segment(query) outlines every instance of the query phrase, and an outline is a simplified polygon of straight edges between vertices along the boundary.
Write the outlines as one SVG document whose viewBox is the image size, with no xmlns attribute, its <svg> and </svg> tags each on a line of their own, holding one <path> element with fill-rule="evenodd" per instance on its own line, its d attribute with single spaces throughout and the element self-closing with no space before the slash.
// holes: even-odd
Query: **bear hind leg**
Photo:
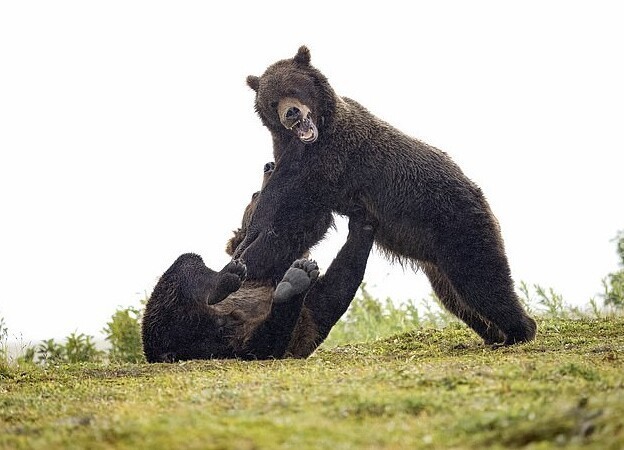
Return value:
<svg viewBox="0 0 624 450">
<path fill-rule="evenodd" d="M 535 338 L 537 327 L 536 322 L 526 313 L 513 289 L 513 284 L 505 256 L 493 249 L 491 253 L 481 257 L 472 259 L 464 255 L 446 260 L 446 267 L 440 265 L 440 270 L 446 275 L 457 296 L 464 308 L 481 318 L 486 323 L 490 323 L 497 327 L 505 336 L 504 345 L 511 345 L 530 341 Z"/>
<path fill-rule="evenodd" d="M 505 336 L 497 326 L 484 320 L 477 314 L 473 311 L 467 308 L 460 299 L 447 277 L 434 265 L 430 263 L 418 263 L 429 280 L 435 294 L 447 310 L 463 321 L 481 337 L 486 345 L 502 344 L 505 340 Z"/>
</svg>

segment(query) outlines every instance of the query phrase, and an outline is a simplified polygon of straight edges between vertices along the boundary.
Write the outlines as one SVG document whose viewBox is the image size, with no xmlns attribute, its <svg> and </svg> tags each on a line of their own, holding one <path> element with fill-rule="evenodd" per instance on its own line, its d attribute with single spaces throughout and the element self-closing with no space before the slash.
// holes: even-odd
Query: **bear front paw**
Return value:
<svg viewBox="0 0 624 450">
<path fill-rule="evenodd" d="M 219 272 L 216 285 L 208 299 L 208 304 L 214 304 L 221 301 L 231 293 L 237 291 L 246 277 L 247 270 L 245 264 L 239 260 L 232 260 Z"/>
<path fill-rule="evenodd" d="M 301 259 L 295 261 L 288 270 L 281 281 L 276 288 L 274 294 L 274 302 L 279 303 L 284 302 L 290 299 L 294 296 L 305 292 L 310 286 L 312 282 L 318 278 L 319 272 L 318 267 L 315 261 L 306 259 Z"/>
<path fill-rule="evenodd" d="M 241 260 L 235 259 L 226 265 L 222 271 L 224 273 L 231 274 L 237 276 L 241 281 L 245 281 L 247 271 L 246 266 Z"/>
</svg>

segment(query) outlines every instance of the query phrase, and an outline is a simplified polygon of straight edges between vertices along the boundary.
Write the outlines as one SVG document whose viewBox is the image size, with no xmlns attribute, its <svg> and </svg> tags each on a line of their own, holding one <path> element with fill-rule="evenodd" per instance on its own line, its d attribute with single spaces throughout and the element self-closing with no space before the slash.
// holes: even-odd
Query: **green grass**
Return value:
<svg viewBox="0 0 624 450">
<path fill-rule="evenodd" d="M 176 364 L 74 364 L 43 367 L 35 365 L 5 367 L 0 374 L 0 448 L 108 448 L 261 449 L 284 448 L 309 449 L 392 448 L 569 448 L 624 449 L 624 318 L 541 320 L 538 338 L 533 343 L 494 350 L 484 347 L 473 333 L 456 322 L 443 329 L 420 329 L 367 343 L 320 349 L 310 359 L 255 362 L 229 361 L 200 361 Z"/>
</svg>

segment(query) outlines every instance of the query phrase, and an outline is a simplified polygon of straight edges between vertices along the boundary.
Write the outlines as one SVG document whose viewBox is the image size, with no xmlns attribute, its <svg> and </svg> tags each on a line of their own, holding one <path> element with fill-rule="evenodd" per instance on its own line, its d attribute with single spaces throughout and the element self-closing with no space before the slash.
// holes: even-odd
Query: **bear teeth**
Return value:
<svg viewBox="0 0 624 450">
<path fill-rule="evenodd" d="M 313 130 L 308 130 L 308 131 L 304 133 L 299 137 L 303 140 L 306 141 L 311 140 L 314 135 Z"/>
</svg>

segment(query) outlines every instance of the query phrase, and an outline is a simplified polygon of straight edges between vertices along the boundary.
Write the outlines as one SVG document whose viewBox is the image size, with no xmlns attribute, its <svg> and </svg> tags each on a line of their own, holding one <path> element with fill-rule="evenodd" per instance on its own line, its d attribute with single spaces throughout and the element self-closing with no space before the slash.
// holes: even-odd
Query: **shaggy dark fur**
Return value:
<svg viewBox="0 0 624 450">
<path fill-rule="evenodd" d="M 267 281 L 255 280 L 245 281 L 245 265 L 235 259 L 218 272 L 209 269 L 197 254 L 185 254 L 179 257 L 160 279 L 148 301 L 143 320 L 142 333 L 144 353 L 148 362 L 170 362 L 178 360 L 239 357 L 246 359 L 258 359 L 309 356 L 327 336 L 333 326 L 345 312 L 363 278 L 369 253 L 374 241 L 374 221 L 365 220 L 363 213 L 352 217 L 349 223 L 349 234 L 346 242 L 324 276 L 319 277 L 316 263 L 306 259 L 295 260 L 275 288 L 269 275 Z M 242 225 L 228 243 L 227 250 L 231 255 L 238 242 L 243 240 L 256 203 L 263 195 L 256 193 L 245 211 Z M 272 170 L 272 166 L 265 166 L 265 182 Z"/>
<path fill-rule="evenodd" d="M 503 343 L 507 345 L 532 340 L 536 332 L 536 323 L 523 309 L 515 293 L 498 223 L 481 191 L 444 152 L 406 135 L 373 115 L 354 100 L 336 95 L 325 76 L 310 64 L 310 51 L 302 46 L 294 58 L 279 61 L 268 67 L 262 77 L 248 76 L 247 83 L 256 92 L 255 109 L 273 137 L 276 168 L 258 204 L 248 234 L 235 253 L 245 261 L 250 277 L 257 278 L 275 277 L 284 272 L 295 255 L 315 244 L 325 232 L 327 214 L 332 211 L 348 215 L 356 207 L 362 207 L 379 222 L 375 242 L 392 258 L 421 267 L 428 277 L 434 290 L 447 309 L 467 323 L 489 344 Z"/>
</svg>

